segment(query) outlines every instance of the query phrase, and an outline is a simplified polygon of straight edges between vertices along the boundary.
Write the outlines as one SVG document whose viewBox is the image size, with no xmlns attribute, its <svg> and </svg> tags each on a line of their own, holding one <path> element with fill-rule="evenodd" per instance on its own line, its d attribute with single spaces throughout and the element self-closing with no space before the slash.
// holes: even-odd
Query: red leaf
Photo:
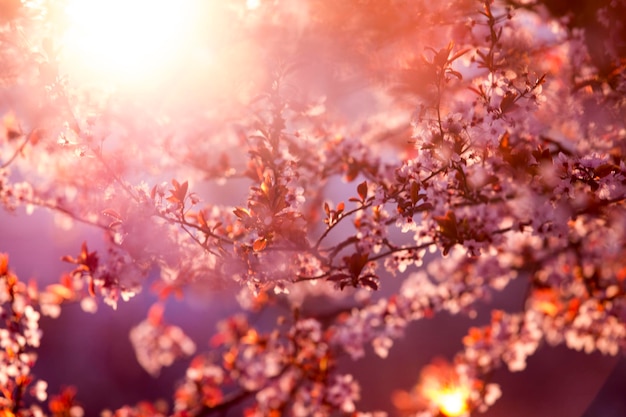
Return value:
<svg viewBox="0 0 626 417">
<path fill-rule="evenodd" d="M 464 55 L 472 49 L 467 48 L 458 52 L 449 59 L 449 62 L 452 62 Z M 462 79 L 462 77 L 460 77 L 458 78 Z M 457 71 L 452 71 L 455 72 Z M 458 75 L 460 76 L 460 74 Z"/>
<path fill-rule="evenodd" d="M 29 133 L 28 140 L 32 145 L 36 145 L 42 138 L 44 132 L 43 129 L 39 128 L 35 128 Z"/>
<path fill-rule="evenodd" d="M 154 303 L 150 308 L 147 317 L 148 322 L 154 326 L 158 326 L 158 325 L 162 324 L 163 320 L 164 308 L 163 304 L 159 303 Z"/>
<path fill-rule="evenodd" d="M 420 185 L 416 182 L 412 182 L 411 184 L 410 193 L 411 200 L 414 206 L 419 200 L 420 198 L 419 194 L 420 189 Z"/>
<path fill-rule="evenodd" d="M 376 291 L 379 287 L 378 283 L 373 279 L 369 277 L 364 277 L 360 279 L 360 283 Z"/>
<path fill-rule="evenodd" d="M 8 272 L 8 255 L 3 253 L 0 253 L 0 276 L 5 276 Z"/>
<path fill-rule="evenodd" d="M 348 257 L 344 258 L 348 265 L 348 268 L 353 277 L 356 278 L 361 274 L 361 272 L 367 263 L 369 258 L 369 254 L 363 254 L 355 253 Z"/>
<path fill-rule="evenodd" d="M 439 67 L 443 67 L 448 61 L 449 56 L 453 45 L 451 41 L 446 48 L 443 48 L 438 51 L 437 52 L 434 58 L 434 59 L 433 63 Z"/>
<path fill-rule="evenodd" d="M 266 247 L 268 242 L 266 238 L 258 238 L 253 244 L 253 249 L 255 252 L 259 252 L 264 250 Z"/>
<path fill-rule="evenodd" d="M 61 261 L 62 261 L 70 263 L 77 263 L 77 262 L 73 257 L 69 255 L 64 255 L 66 256 L 61 257 Z"/>
<path fill-rule="evenodd" d="M 95 284 L 94 280 L 92 276 L 89 276 L 88 283 L 88 292 L 91 297 L 95 297 L 96 295 L 95 288 Z"/>
<path fill-rule="evenodd" d="M 516 93 L 508 92 L 507 92 L 503 98 L 500 105 L 500 109 L 502 113 L 506 113 L 513 110 L 517 107 L 515 103 L 516 103 L 518 95 Z"/>
<path fill-rule="evenodd" d="M 180 193 L 183 197 L 184 196 L 187 194 L 188 188 L 188 181 L 186 181 L 181 185 L 180 189 Z"/>
<path fill-rule="evenodd" d="M 597 166 L 594 171 L 595 173 L 599 178 L 603 178 L 614 172 L 619 172 L 619 166 L 613 164 L 607 163 Z"/>
<path fill-rule="evenodd" d="M 434 220 L 439 224 L 442 234 L 448 238 L 455 240 L 458 236 L 456 214 L 452 211 L 448 211 L 445 216 L 434 216 Z M 443 253 L 446 254 L 446 252 Z"/>
<path fill-rule="evenodd" d="M 46 287 L 46 292 L 53 294 L 58 297 L 65 299 L 71 299 L 74 295 L 74 291 L 70 288 L 62 284 L 52 284 Z"/>
<path fill-rule="evenodd" d="M 510 133 L 507 131 L 505 131 L 500 140 L 499 145 L 500 150 L 503 152 L 508 151 L 509 153 L 511 148 L 510 141 Z"/>
<path fill-rule="evenodd" d="M 461 73 L 457 71 L 453 70 L 449 70 L 449 73 L 454 76 L 460 80 L 464 79 L 463 78 Z"/>
<path fill-rule="evenodd" d="M 363 202 L 366 200 L 368 192 L 368 188 L 367 183 L 368 182 L 364 181 L 357 186 L 357 191 L 359 196 Z"/>
<path fill-rule="evenodd" d="M 89 252 L 86 242 L 83 242 L 81 248 L 81 252 L 80 256 L 78 260 L 80 264 L 84 265 L 88 270 L 92 272 L 96 270 L 98 265 L 99 260 L 98 259 L 97 252 Z"/>
<path fill-rule="evenodd" d="M 176 203 L 176 202 L 183 203 L 186 197 L 188 190 L 188 180 L 181 184 L 174 179 L 171 180 L 174 189 L 170 190 L 171 196 L 167 199 L 168 201 Z"/>
<path fill-rule="evenodd" d="M 359 166 L 355 163 L 350 163 L 347 168 L 347 171 L 345 175 L 345 179 L 348 183 L 349 182 L 353 181 L 358 175 L 360 171 L 360 170 Z"/>
<path fill-rule="evenodd" d="M 208 226 L 202 210 L 198 212 L 197 218 L 198 222 L 202 228 L 208 229 Z"/>
<path fill-rule="evenodd" d="M 233 212 L 238 218 L 242 219 L 246 217 L 250 217 L 250 213 L 247 209 L 238 207 L 234 209 Z"/>
</svg>

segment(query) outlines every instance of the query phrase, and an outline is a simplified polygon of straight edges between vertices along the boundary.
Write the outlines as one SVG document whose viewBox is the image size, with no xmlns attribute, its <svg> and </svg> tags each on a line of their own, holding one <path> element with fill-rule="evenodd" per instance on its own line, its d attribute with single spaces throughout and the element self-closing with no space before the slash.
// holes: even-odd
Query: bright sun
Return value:
<svg viewBox="0 0 626 417">
<path fill-rule="evenodd" d="M 192 35 L 191 29 L 194 18 L 194 7 L 198 0 L 68 0 L 65 10 L 67 26 L 63 40 L 63 49 L 66 57 L 65 61 L 71 71 L 80 76 L 94 76 L 118 83 L 132 83 L 163 73 L 168 67 L 181 54 Z"/>
<path fill-rule="evenodd" d="M 438 406 L 440 411 L 445 415 L 451 417 L 459 416 L 464 414 L 468 411 L 467 402 L 469 392 L 459 387 L 451 388 L 444 389 L 433 398 L 434 403 Z"/>
</svg>

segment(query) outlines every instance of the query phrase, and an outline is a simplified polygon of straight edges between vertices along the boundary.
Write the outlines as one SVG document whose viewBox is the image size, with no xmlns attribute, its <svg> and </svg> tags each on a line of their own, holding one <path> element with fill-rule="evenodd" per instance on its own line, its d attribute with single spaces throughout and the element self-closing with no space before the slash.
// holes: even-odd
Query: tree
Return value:
<svg viewBox="0 0 626 417">
<path fill-rule="evenodd" d="M 3 134 L 0 138 L 0 202 L 10 212 L 50 211 L 63 228 L 79 222 L 101 231 L 103 242 L 87 241 L 62 259 L 71 270 L 47 287 L 20 279 L 9 266 L 9 255 L 0 255 L 0 299 L 4 324 L 0 333 L 0 404 L 4 416 L 80 415 L 76 391 L 69 389 L 47 401 L 46 382 L 31 373 L 42 338 L 40 315 L 57 317 L 65 305 L 79 303 L 85 311 L 94 311 L 102 301 L 113 308 L 149 287 L 160 299 L 129 335 L 140 364 L 151 375 L 179 360 L 190 360 L 168 405 L 144 402 L 112 412 L 116 416 L 206 416 L 244 409 L 247 416 L 330 415 L 379 416 L 382 412 L 358 410 L 359 382 L 337 363 L 343 355 L 358 359 L 369 345 L 383 359 L 409 323 L 443 312 L 472 315 L 476 304 L 515 280 L 524 282 L 523 304 L 512 311 L 493 310 L 489 324 L 469 328 L 461 349 L 451 362 L 436 360 L 415 378 L 418 385 L 393 397 L 400 414 L 425 416 L 460 416 L 488 409 L 502 393 L 489 376 L 501 366 L 519 372 L 542 343 L 617 356 L 625 347 L 626 126 L 623 0 L 593 5 L 593 12 L 552 2 L 344 0 L 181 2 L 193 12 L 179 18 L 187 26 L 168 32 L 178 20 L 176 6 L 151 2 L 136 10 L 122 4 L 113 16 L 126 18 L 98 28 L 104 40 L 86 36 L 90 22 L 75 1 L 0 1 Z M 199 286 L 240 287 L 241 312 L 220 323 L 209 352 L 201 352 L 180 327 L 167 323 L 165 307 L 170 297 L 187 298 Z M 403 281 L 398 292 L 390 296 L 378 293 L 393 274 Z M 278 317 L 270 330 L 254 323 L 254 317 L 269 310 Z M 125 55 L 97 55 L 110 45 L 114 54 L 131 45 Z M 167 17 L 152 33 L 143 22 L 161 22 L 155 16 Z M 131 38 L 134 29 L 149 36 Z"/>
</svg>

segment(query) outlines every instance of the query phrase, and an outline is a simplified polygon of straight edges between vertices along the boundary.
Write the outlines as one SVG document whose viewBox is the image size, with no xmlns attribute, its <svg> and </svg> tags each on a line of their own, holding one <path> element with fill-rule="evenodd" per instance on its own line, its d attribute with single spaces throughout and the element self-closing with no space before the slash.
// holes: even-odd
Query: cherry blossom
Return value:
<svg viewBox="0 0 626 417">
<path fill-rule="evenodd" d="M 442 313 L 475 317 L 478 303 L 486 303 L 515 280 L 524 289 L 519 306 L 492 310 L 489 322 L 469 328 L 454 358 L 435 359 L 392 401 L 401 414 L 415 416 L 467 416 L 489 409 L 507 389 L 489 380 L 495 370 L 524 371 L 529 358 L 545 343 L 590 353 L 619 355 L 626 345 L 626 267 L 625 58 L 624 1 L 601 2 L 584 10 L 574 3 L 562 10 L 550 1 L 461 0 L 444 2 L 275 0 L 185 4 L 197 12 L 179 32 L 191 34 L 162 65 L 128 83 L 122 72 L 90 71 L 66 38 L 74 24 L 64 2 L 11 0 L 0 3 L 0 207 L 20 222 L 35 211 L 51 214 L 50 221 L 69 233 L 79 224 L 96 232 L 77 241 L 75 250 L 58 260 L 67 270 L 52 283 L 27 282 L 9 267 L 9 255 L 0 254 L 0 414 L 11 416 L 83 416 L 79 386 L 54 393 L 32 371 L 48 335 L 40 320 L 58 317 L 70 303 L 89 313 L 133 302 L 138 294 L 149 292 L 158 299 L 141 322 L 133 325 L 128 339 L 143 370 L 154 376 L 178 360 L 188 363 L 169 400 L 145 401 L 102 412 L 108 416 L 205 416 L 230 412 L 251 416 L 383 416 L 385 411 L 361 409 L 361 381 L 343 368 L 343 359 L 361 360 L 369 350 L 386 359 L 412 323 Z M 201 344 L 186 334 L 185 323 L 167 323 L 169 299 L 192 300 L 198 288 L 231 289 L 241 311 L 219 322 Z"/>
</svg>

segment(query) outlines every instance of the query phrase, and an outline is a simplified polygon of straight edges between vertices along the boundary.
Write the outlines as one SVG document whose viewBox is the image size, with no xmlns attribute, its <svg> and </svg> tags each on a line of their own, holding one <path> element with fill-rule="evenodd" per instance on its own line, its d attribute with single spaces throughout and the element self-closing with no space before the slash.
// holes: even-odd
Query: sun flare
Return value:
<svg viewBox="0 0 626 417">
<path fill-rule="evenodd" d="M 437 408 L 442 415 L 449 417 L 458 417 L 466 415 L 469 410 L 469 402 L 471 391 L 469 381 L 461 377 L 456 371 L 454 367 L 444 360 L 437 359 L 431 364 L 425 367 L 422 372 L 419 387 L 419 392 L 423 398 L 427 400 L 431 405 Z"/>
<path fill-rule="evenodd" d="M 194 4 L 198 0 L 182 0 L 174 2 L 163 0 L 68 0 L 64 12 L 66 28 L 62 43 L 67 65 L 75 73 L 82 77 L 90 75 L 117 82 L 135 82 L 164 72 L 185 48 L 191 36 L 191 23 L 194 18 Z"/>
<path fill-rule="evenodd" d="M 433 402 L 445 416 L 454 417 L 460 416 L 464 414 L 468 411 L 467 401 L 469 396 L 469 392 L 461 387 L 453 387 L 451 388 L 445 388 L 437 392 L 431 393 L 431 399 Z"/>
</svg>

